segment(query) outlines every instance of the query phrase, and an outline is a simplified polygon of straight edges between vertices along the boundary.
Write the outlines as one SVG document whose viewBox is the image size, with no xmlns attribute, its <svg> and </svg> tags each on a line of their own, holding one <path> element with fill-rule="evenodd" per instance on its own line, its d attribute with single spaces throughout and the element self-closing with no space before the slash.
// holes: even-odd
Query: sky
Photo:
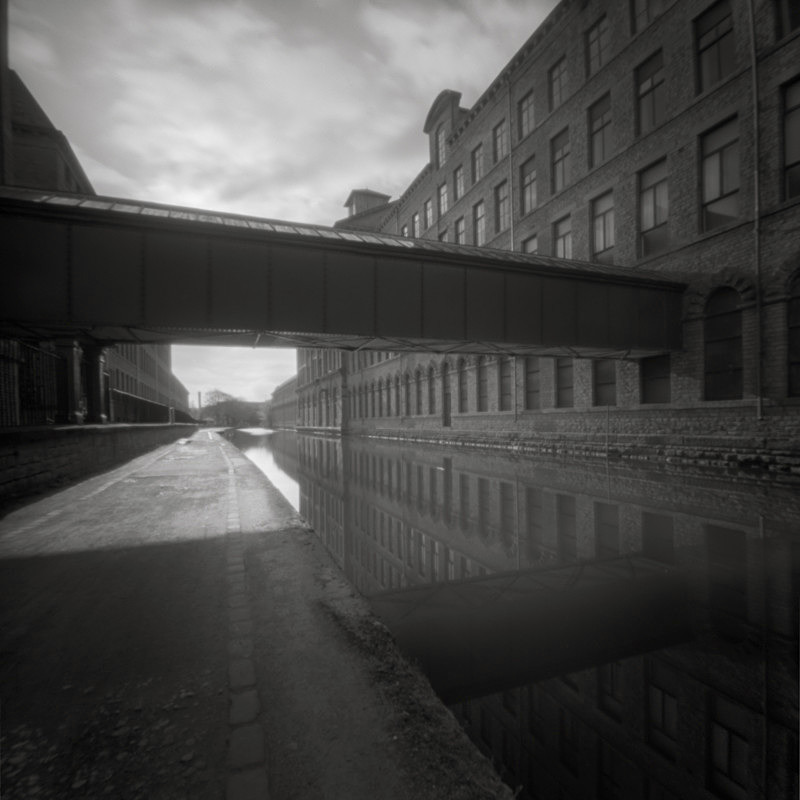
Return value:
<svg viewBox="0 0 800 800">
<path fill-rule="evenodd" d="M 428 145 L 422 130 L 430 105 L 444 88 L 462 92 L 462 106 L 470 107 L 554 6 L 557 0 L 9 0 L 9 60 L 57 128 L 65 134 L 98 194 L 326 225 L 346 215 L 343 203 L 352 189 L 365 187 L 397 197 L 428 161 Z M 263 400 L 296 370 L 294 350 L 173 346 L 173 370 L 196 402 L 197 393 L 218 389 L 247 400 Z"/>
</svg>

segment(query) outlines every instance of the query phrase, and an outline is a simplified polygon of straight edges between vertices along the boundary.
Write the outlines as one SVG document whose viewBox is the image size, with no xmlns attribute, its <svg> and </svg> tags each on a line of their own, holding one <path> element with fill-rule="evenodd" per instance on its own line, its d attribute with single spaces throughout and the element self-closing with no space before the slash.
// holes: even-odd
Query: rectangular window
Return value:
<svg viewBox="0 0 800 800">
<path fill-rule="evenodd" d="M 466 244 L 465 225 L 465 221 L 464 217 L 460 217 L 455 221 L 454 228 L 454 240 L 456 244 Z"/>
<path fill-rule="evenodd" d="M 404 237 L 408 237 L 409 233 L 409 230 L 408 225 L 403 225 L 400 231 L 400 235 Z"/>
<path fill-rule="evenodd" d="M 481 143 L 472 150 L 471 157 L 471 161 L 472 183 L 474 184 L 482 178 L 484 173 L 484 166 L 483 147 Z"/>
<path fill-rule="evenodd" d="M 589 108 L 588 119 L 590 144 L 589 151 L 589 167 L 595 167 L 607 160 L 611 152 L 611 115 L 610 94 L 606 94 Z"/>
<path fill-rule="evenodd" d="M 567 71 L 566 58 L 562 57 L 548 72 L 549 102 L 550 110 L 553 111 L 563 103 L 566 98 L 567 82 Z"/>
<path fill-rule="evenodd" d="M 486 240 L 485 219 L 485 206 L 483 201 L 480 201 L 473 206 L 473 244 L 480 246 L 484 244 Z"/>
<path fill-rule="evenodd" d="M 640 173 L 639 188 L 640 251 L 642 256 L 650 255 L 664 250 L 669 244 L 669 234 L 668 223 L 669 205 L 667 175 L 667 161 L 663 159 Z"/>
<path fill-rule="evenodd" d="M 437 195 L 438 211 L 439 217 L 443 216 L 448 210 L 448 202 L 447 183 L 443 183 L 438 188 Z"/>
<path fill-rule="evenodd" d="M 596 555 L 598 559 L 619 557 L 620 552 L 619 508 L 617 504 L 594 502 L 595 518 L 595 539 Z"/>
<path fill-rule="evenodd" d="M 708 231 L 736 220 L 739 215 L 739 190 L 740 186 L 739 163 L 738 123 L 735 117 L 703 136 L 701 140 L 702 170 L 702 209 L 701 230 Z"/>
<path fill-rule="evenodd" d="M 525 410 L 531 410 L 540 408 L 540 360 L 538 356 L 527 356 L 525 359 Z"/>
<path fill-rule="evenodd" d="M 454 171 L 453 176 L 453 194 L 454 202 L 458 201 L 464 194 L 465 189 L 463 165 L 459 165 Z"/>
<path fill-rule="evenodd" d="M 432 202 L 429 198 L 428 200 L 424 201 L 423 207 L 423 211 L 424 229 L 428 229 L 433 223 L 433 213 Z"/>
<path fill-rule="evenodd" d="M 538 254 L 538 236 L 535 234 L 531 236 L 526 238 L 522 243 L 522 252 L 528 254 Z"/>
<path fill-rule="evenodd" d="M 480 412 L 488 411 L 488 375 L 485 357 L 479 357 L 476 366 L 477 400 L 477 410 Z"/>
<path fill-rule="evenodd" d="M 592 202 L 592 244 L 594 259 L 602 263 L 613 263 L 613 251 L 615 242 L 614 205 L 613 192 L 608 192 Z"/>
<path fill-rule="evenodd" d="M 596 406 L 615 406 L 617 401 L 616 394 L 616 362 L 611 359 L 599 359 L 592 362 L 593 380 L 593 404 Z"/>
<path fill-rule="evenodd" d="M 553 227 L 554 251 L 554 255 L 561 258 L 572 258 L 571 216 L 567 216 L 556 222 Z"/>
<path fill-rule="evenodd" d="M 530 562 L 539 561 L 542 556 L 542 547 L 544 539 L 544 520 L 542 492 L 539 488 L 526 487 L 525 496 L 527 531 L 526 554 Z"/>
<path fill-rule="evenodd" d="M 750 750 L 748 738 L 750 727 L 749 715 L 746 709 L 731 702 L 718 694 L 711 697 L 709 714 L 708 749 L 708 783 L 710 788 L 723 797 L 736 798 L 749 798 L 749 770 Z"/>
<path fill-rule="evenodd" d="M 785 199 L 789 199 L 800 196 L 800 78 L 785 87 L 784 92 L 784 184 Z M 800 3 L 796 6 L 800 10 Z"/>
<path fill-rule="evenodd" d="M 729 0 L 721 0 L 700 16 L 695 23 L 695 29 L 698 64 L 699 91 L 703 92 L 720 81 L 734 70 L 736 63 L 732 15 Z"/>
<path fill-rule="evenodd" d="M 510 201 L 507 181 L 504 181 L 495 187 L 494 192 L 495 218 L 495 234 L 510 228 Z"/>
<path fill-rule="evenodd" d="M 411 237 L 415 238 L 419 237 L 420 231 L 420 222 L 419 213 L 415 212 L 412 216 L 411 221 Z"/>
<path fill-rule="evenodd" d="M 576 512 L 576 503 L 574 495 L 556 494 L 556 526 L 559 561 L 575 561 L 577 557 Z"/>
<path fill-rule="evenodd" d="M 556 406 L 561 408 L 574 406 L 573 361 L 572 358 L 555 358 L 556 384 Z"/>
<path fill-rule="evenodd" d="M 498 380 L 499 410 L 504 411 L 510 411 L 512 408 L 513 392 L 513 363 L 511 358 L 507 357 L 500 357 L 498 360 Z"/>
<path fill-rule="evenodd" d="M 554 193 L 560 191 L 569 183 L 570 177 L 570 150 L 569 129 L 565 128 L 551 140 L 552 189 Z"/>
<path fill-rule="evenodd" d="M 634 33 L 639 33 L 653 21 L 658 16 L 663 12 L 664 6 L 664 0 L 632 0 L 632 13 Z"/>
<path fill-rule="evenodd" d="M 674 759 L 677 753 L 678 729 L 677 678 L 672 672 L 657 662 L 651 661 L 648 666 L 647 705 L 648 740 L 651 745 L 668 757 Z"/>
<path fill-rule="evenodd" d="M 508 138 L 506 121 L 504 119 L 493 128 L 492 139 L 492 143 L 493 163 L 497 163 L 508 154 Z"/>
<path fill-rule="evenodd" d="M 440 125 L 437 129 L 436 134 L 436 167 L 439 168 L 443 166 L 446 159 L 446 138 L 444 126 Z"/>
<path fill-rule="evenodd" d="M 638 120 L 638 131 L 641 136 L 663 123 L 665 117 L 665 83 L 662 52 L 660 50 L 639 66 L 636 71 L 637 102 Z"/>
<path fill-rule="evenodd" d="M 587 76 L 591 76 L 601 68 L 608 60 L 610 37 L 607 17 L 603 16 L 594 26 L 587 31 L 586 36 L 586 54 Z"/>
<path fill-rule="evenodd" d="M 641 384 L 640 391 L 641 403 L 669 403 L 671 399 L 671 374 L 670 355 L 667 354 L 640 359 L 640 378 Z"/>
<path fill-rule="evenodd" d="M 800 5 L 794 0 L 777 0 L 776 3 L 778 19 L 778 34 L 781 38 L 787 35 L 792 31 L 800 27 Z"/>
<path fill-rule="evenodd" d="M 518 124 L 519 138 L 522 139 L 532 131 L 535 126 L 533 92 L 529 91 L 517 104 L 518 116 Z"/>
<path fill-rule="evenodd" d="M 522 164 L 520 168 L 521 209 L 523 215 L 532 211 L 537 206 L 537 178 L 535 158 L 531 158 Z"/>
</svg>

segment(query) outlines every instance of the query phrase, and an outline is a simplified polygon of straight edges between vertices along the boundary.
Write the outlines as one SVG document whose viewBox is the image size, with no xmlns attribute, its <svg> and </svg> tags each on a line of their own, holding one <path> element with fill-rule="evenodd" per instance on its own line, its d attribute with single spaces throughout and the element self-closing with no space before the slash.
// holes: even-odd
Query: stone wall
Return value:
<svg viewBox="0 0 800 800">
<path fill-rule="evenodd" d="M 153 449 L 194 433 L 195 425 L 109 425 L 48 427 L 0 431 L 0 514 L 10 507 L 33 495 L 71 483 L 115 466 Z"/>
</svg>

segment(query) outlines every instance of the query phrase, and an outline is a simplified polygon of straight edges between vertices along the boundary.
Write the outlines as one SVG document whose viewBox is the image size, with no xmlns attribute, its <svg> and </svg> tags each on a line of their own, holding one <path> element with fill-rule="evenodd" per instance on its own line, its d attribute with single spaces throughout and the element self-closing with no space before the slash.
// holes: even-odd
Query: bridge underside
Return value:
<svg viewBox="0 0 800 800">
<path fill-rule="evenodd" d="M 0 187 L 0 238 L 4 243 L 3 290 L 0 294 L 0 336 L 33 340 L 73 339 L 95 343 L 184 343 L 278 347 L 323 347 L 372 350 L 527 354 L 636 358 L 680 349 L 682 284 L 602 265 L 400 237 L 348 231 L 91 196 L 46 193 Z"/>
</svg>

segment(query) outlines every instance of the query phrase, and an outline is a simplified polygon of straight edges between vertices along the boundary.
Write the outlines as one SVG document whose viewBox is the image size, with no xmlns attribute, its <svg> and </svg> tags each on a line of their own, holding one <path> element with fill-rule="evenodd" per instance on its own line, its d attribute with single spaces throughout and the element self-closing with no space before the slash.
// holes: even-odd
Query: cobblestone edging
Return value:
<svg viewBox="0 0 800 800">
<path fill-rule="evenodd" d="M 254 655 L 253 620 L 247 593 L 247 580 L 244 562 L 244 549 L 235 479 L 235 467 L 221 444 L 220 449 L 228 470 L 226 538 L 227 546 L 227 605 L 229 617 L 228 657 L 229 713 L 228 775 L 225 800 L 269 800 L 264 730 L 258 720 L 262 708 L 257 688 Z"/>
</svg>

